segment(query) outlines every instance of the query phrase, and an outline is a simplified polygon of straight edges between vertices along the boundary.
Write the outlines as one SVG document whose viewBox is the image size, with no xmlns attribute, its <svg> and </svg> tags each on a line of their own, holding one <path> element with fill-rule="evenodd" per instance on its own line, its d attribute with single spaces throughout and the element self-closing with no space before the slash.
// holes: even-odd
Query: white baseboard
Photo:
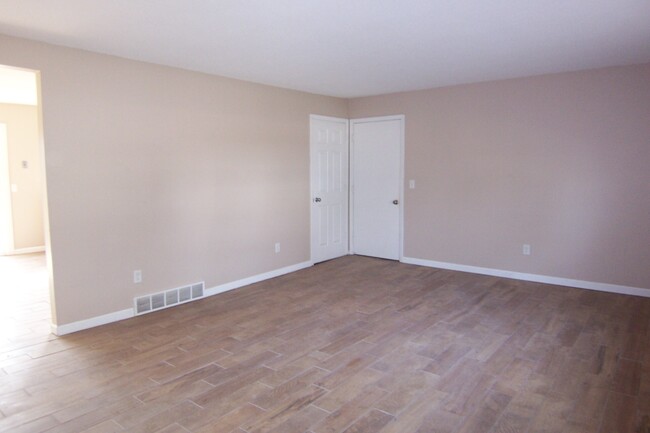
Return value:
<svg viewBox="0 0 650 433">
<path fill-rule="evenodd" d="M 114 312 L 79 321 L 61 325 L 52 325 L 51 329 L 53 334 L 60 336 L 87 329 L 107 324 L 134 317 L 134 308 L 130 308 L 123 310 Z M 258 282 L 300 270 L 314 265 L 311 261 L 308 261 L 267 272 L 224 284 L 204 290 L 204 298 L 211 296 Z"/>
<path fill-rule="evenodd" d="M 312 266 L 314 265 L 311 261 L 308 261 L 274 270 L 232 282 L 223 284 L 215 287 L 209 288 L 205 290 L 205 297 L 214 295 L 255 283 L 290 273 Z"/>
<path fill-rule="evenodd" d="M 14 255 L 29 254 L 41 252 L 45 252 L 45 246 L 36 246 L 38 247 L 34 247 L 24 248 L 12 250 L 6 253 L 6 255 Z"/>
<path fill-rule="evenodd" d="M 414 258 L 407 257 L 403 257 L 400 261 L 404 263 L 429 267 L 473 273 L 515 279 L 557 285 L 614 293 L 646 297 L 650 297 L 650 289 L 611 284 L 571 279 L 541 275 L 524 273 L 465 265 Z"/>
<path fill-rule="evenodd" d="M 133 308 L 129 308 L 123 310 L 114 312 L 84 320 L 61 325 L 51 325 L 52 333 L 58 336 L 60 336 L 87 329 L 111 323 L 130 318 L 134 316 Z"/>
</svg>

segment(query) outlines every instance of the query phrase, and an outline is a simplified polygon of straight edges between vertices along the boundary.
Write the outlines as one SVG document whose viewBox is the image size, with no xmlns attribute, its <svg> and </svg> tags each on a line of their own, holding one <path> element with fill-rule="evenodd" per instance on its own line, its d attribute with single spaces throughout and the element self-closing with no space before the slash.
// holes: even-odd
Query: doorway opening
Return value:
<svg viewBox="0 0 650 433">
<path fill-rule="evenodd" d="M 40 95 L 40 77 L 37 71 L 0 65 L 0 295 L 3 300 L 0 304 L 0 353 L 29 345 L 52 338 L 50 334 L 53 321 L 53 304 L 51 300 L 49 259 L 47 210 Z"/>
</svg>

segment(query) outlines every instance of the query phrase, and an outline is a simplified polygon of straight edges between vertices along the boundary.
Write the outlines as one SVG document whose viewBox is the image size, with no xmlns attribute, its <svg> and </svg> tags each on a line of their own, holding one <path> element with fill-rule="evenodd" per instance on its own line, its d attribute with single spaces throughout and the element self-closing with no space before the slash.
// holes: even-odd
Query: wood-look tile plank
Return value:
<svg viewBox="0 0 650 433">
<path fill-rule="evenodd" d="M 565 397 L 553 396 L 545 397 L 545 398 L 538 410 L 535 418 L 534 418 L 528 431 L 531 433 L 551 433 L 568 431 L 572 431 L 576 428 L 576 423 L 571 422 L 569 418 L 574 406 L 574 402 Z"/>
<path fill-rule="evenodd" d="M 269 432 L 274 433 L 303 433 L 326 416 L 329 413 L 312 405 L 309 405 L 278 425 Z M 267 430 L 259 430 L 263 432 Z"/>
<path fill-rule="evenodd" d="M 324 371 L 328 371 L 316 366 L 323 360 L 314 356 L 313 352 L 307 355 L 301 356 L 295 359 L 293 362 L 282 365 L 279 368 L 273 361 L 281 357 L 276 358 L 270 362 L 265 362 L 264 365 L 274 370 L 272 374 L 261 379 L 260 381 L 272 387 L 279 385 L 312 368 L 319 368 Z"/>
<path fill-rule="evenodd" d="M 289 398 L 285 398 L 283 402 L 272 409 L 264 413 L 256 420 L 243 425 L 241 428 L 250 433 L 259 433 L 270 430 L 275 428 L 294 416 L 299 412 L 311 405 L 315 401 L 326 392 L 324 389 L 311 385 L 310 387 L 293 394 Z M 327 412 L 317 409 L 325 413 Z"/>
<path fill-rule="evenodd" d="M 497 376 L 497 383 L 496 387 L 501 390 L 509 390 L 504 392 L 514 395 L 523 390 L 525 385 L 535 366 L 534 362 L 529 360 L 518 358 L 514 358 L 510 364 L 505 369 L 502 373 Z"/>
<path fill-rule="evenodd" d="M 99 407 L 94 410 L 72 419 L 53 428 L 47 431 L 50 433 L 69 433 L 78 432 L 115 417 L 134 409 L 143 407 L 143 404 L 132 397 L 126 397 L 104 407 Z"/>
<path fill-rule="evenodd" d="M 473 414 L 466 418 L 460 427 L 458 433 L 488 432 L 493 427 L 512 398 L 510 395 L 504 394 L 497 391 L 489 393 L 479 408 Z"/>
<path fill-rule="evenodd" d="M 272 371 L 266 367 L 256 367 L 246 372 L 238 374 L 231 379 L 224 382 L 201 394 L 191 397 L 193 402 L 202 407 L 207 407 L 214 402 L 228 399 L 228 397 L 256 382 L 260 379 L 272 373 Z M 260 390 L 264 389 L 268 390 L 268 386 L 259 386 Z"/>
<path fill-rule="evenodd" d="M 372 409 L 343 431 L 343 433 L 374 433 L 378 432 L 388 424 L 394 420 L 394 416 L 378 410 Z"/>
<path fill-rule="evenodd" d="M 153 388 L 156 384 L 145 376 L 137 376 L 125 375 L 124 379 L 115 380 L 113 384 L 104 386 L 89 392 L 84 392 L 75 400 L 54 412 L 54 416 L 61 422 L 66 422 L 82 416 L 95 410 L 99 407 L 103 407 L 121 399 L 127 399 L 137 392 L 143 392 Z"/>
<path fill-rule="evenodd" d="M 184 420 L 182 425 L 186 428 L 192 431 L 200 428 L 213 421 L 217 417 L 228 413 L 248 404 L 249 401 L 255 399 L 270 388 L 258 382 L 256 382 L 238 389 L 226 396 L 221 395 L 202 401 L 201 408 L 206 410 L 215 416 L 211 418 L 209 417 L 193 418 Z"/>
<path fill-rule="evenodd" d="M 612 383 L 611 390 L 615 392 L 622 393 L 634 396 L 638 395 L 639 391 L 642 371 L 642 365 L 640 362 L 622 358 L 619 360 L 615 375 Z"/>
<path fill-rule="evenodd" d="M 458 427 L 463 420 L 462 416 L 449 412 L 443 409 L 436 408 L 429 413 L 424 419 L 422 423 L 416 432 L 417 433 L 453 433 L 457 431 Z M 513 430 L 514 433 L 519 431 Z"/>
<path fill-rule="evenodd" d="M 171 408 L 145 416 L 144 414 L 140 416 L 137 423 L 132 422 L 128 429 L 129 433 L 150 433 L 157 432 L 166 428 L 171 425 L 176 424 L 182 425 L 187 419 L 198 419 L 211 416 L 205 412 L 207 412 L 189 401 L 185 401 Z"/>
<path fill-rule="evenodd" d="M 277 357 L 278 355 L 272 352 L 264 351 L 230 368 L 224 368 L 203 379 L 212 385 L 218 385 L 222 383 L 244 374 L 259 366 L 263 365 L 265 361 Z"/>
<path fill-rule="evenodd" d="M 191 432 L 178 424 L 171 424 L 165 428 L 158 431 L 155 433 L 191 433 Z"/>
<path fill-rule="evenodd" d="M 310 429 L 314 433 L 337 433 L 343 430 L 371 408 L 375 402 L 386 395 L 386 391 L 376 387 L 370 386 L 351 400 L 343 404 L 330 414 L 321 422 Z"/>
<path fill-rule="evenodd" d="M 448 394 L 435 388 L 435 385 L 438 383 L 439 377 L 422 371 L 418 371 L 411 374 L 402 376 L 397 385 L 393 387 L 386 397 L 378 401 L 374 407 L 384 412 L 394 415 L 398 415 L 401 411 L 415 400 L 419 398 L 428 391 L 435 390 L 436 395 L 446 395 Z"/>
<path fill-rule="evenodd" d="M 532 393 L 517 393 L 504 410 L 501 416 L 497 421 L 489 433 L 503 433 L 526 432 L 532 421 L 535 417 L 539 409 L 542 405 L 544 397 L 538 394 Z"/>
<path fill-rule="evenodd" d="M 17 422 L 9 424 L 0 424 L 0 431 L 4 432 L 19 433 L 23 433 L 42 432 L 47 431 L 60 424 L 53 416 L 50 415 L 38 418 L 24 422 Z"/>
<path fill-rule="evenodd" d="M 445 400 L 446 394 L 432 388 L 427 388 L 413 401 L 396 416 L 395 420 L 382 429 L 382 433 L 414 433 L 422 426 L 425 421 L 435 410 L 439 408 L 441 403 Z"/>
<path fill-rule="evenodd" d="M 371 332 L 365 329 L 356 329 L 338 339 L 319 349 L 320 352 L 331 354 L 335 354 L 349 346 L 362 340 L 372 334 Z"/>
<path fill-rule="evenodd" d="M 157 374 L 151 374 L 149 377 L 153 380 L 159 383 L 165 383 L 171 381 L 197 369 L 213 364 L 217 366 L 220 360 L 229 355 L 229 354 L 220 349 L 206 354 L 195 354 L 187 352 L 180 356 L 166 360 L 164 361 L 173 367 Z"/>
<path fill-rule="evenodd" d="M 119 432 L 124 431 L 124 428 L 113 420 L 107 420 L 85 430 L 80 433 L 115 433 Z"/>
<path fill-rule="evenodd" d="M 376 361 L 376 357 L 364 354 L 353 357 L 344 364 L 322 378 L 316 382 L 317 385 L 328 390 L 331 390 L 344 383 L 356 374 L 368 367 L 371 364 Z"/>
<path fill-rule="evenodd" d="M 352 400 L 375 384 L 384 376 L 382 373 L 369 369 L 365 369 L 352 377 L 346 382 L 335 389 L 325 394 L 313 404 L 330 412 L 335 411 Z"/>
<path fill-rule="evenodd" d="M 439 355 L 434 358 L 423 370 L 439 375 L 442 375 L 448 371 L 453 365 L 472 350 L 471 346 L 456 343 L 452 343 Z"/>
<path fill-rule="evenodd" d="M 642 369 L 641 379 L 639 387 L 639 410 L 642 415 L 646 415 L 650 418 L 650 362 L 646 364 L 643 364 Z"/>
<path fill-rule="evenodd" d="M 164 384 L 156 386 L 149 390 L 135 395 L 136 398 L 144 403 L 149 403 L 157 401 L 170 401 L 183 400 L 203 393 L 215 387 L 202 379 L 204 379 L 219 371 L 223 370 L 221 367 L 211 364 L 182 376 Z"/>
<path fill-rule="evenodd" d="M 464 384 L 456 390 L 450 392 L 444 404 L 444 408 L 451 412 L 459 414 L 467 415 L 473 411 L 483 400 L 495 382 L 495 377 L 482 373 L 475 379 L 477 380 L 473 383 Z"/>
<path fill-rule="evenodd" d="M 236 430 L 242 425 L 260 416 L 264 411 L 257 407 L 250 404 L 244 404 L 244 405 L 220 417 L 216 417 L 210 422 L 195 430 L 196 433 L 229 433 Z M 185 425 L 182 421 L 180 425 Z"/>
<path fill-rule="evenodd" d="M 252 404 L 266 410 L 273 408 L 277 404 L 296 392 L 308 388 L 326 374 L 327 374 L 327 371 L 316 368 L 312 368 L 279 385 L 261 395 L 257 398 L 251 401 Z"/>
<path fill-rule="evenodd" d="M 638 399 L 632 396 L 615 392 L 610 392 L 608 398 L 604 411 L 602 424 L 599 433 L 610 433 L 635 432 L 637 425 L 637 407 Z"/>
</svg>

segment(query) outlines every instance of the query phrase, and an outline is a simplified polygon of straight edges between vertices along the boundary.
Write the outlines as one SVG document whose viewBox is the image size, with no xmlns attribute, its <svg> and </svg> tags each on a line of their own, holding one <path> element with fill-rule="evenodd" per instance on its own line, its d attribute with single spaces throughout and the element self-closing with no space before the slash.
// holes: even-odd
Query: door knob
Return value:
<svg viewBox="0 0 650 433">
<path fill-rule="evenodd" d="M 397 200 L 393 200 L 393 202 L 391 202 L 395 205 L 398 205 L 399 203 L 399 201 Z"/>
<path fill-rule="evenodd" d="M 314 199 L 314 202 L 321 202 L 321 198 L 317 197 Z"/>
</svg>

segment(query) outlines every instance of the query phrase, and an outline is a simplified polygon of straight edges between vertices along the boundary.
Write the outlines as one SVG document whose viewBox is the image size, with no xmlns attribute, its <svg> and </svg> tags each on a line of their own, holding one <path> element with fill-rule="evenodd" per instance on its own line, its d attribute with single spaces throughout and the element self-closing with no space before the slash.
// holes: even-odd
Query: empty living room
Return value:
<svg viewBox="0 0 650 433">
<path fill-rule="evenodd" d="M 496 1 L 386 0 L 198 0 L 192 1 L 0 0 L 0 433 L 650 433 L 650 2 L 637 0 Z"/>
</svg>

